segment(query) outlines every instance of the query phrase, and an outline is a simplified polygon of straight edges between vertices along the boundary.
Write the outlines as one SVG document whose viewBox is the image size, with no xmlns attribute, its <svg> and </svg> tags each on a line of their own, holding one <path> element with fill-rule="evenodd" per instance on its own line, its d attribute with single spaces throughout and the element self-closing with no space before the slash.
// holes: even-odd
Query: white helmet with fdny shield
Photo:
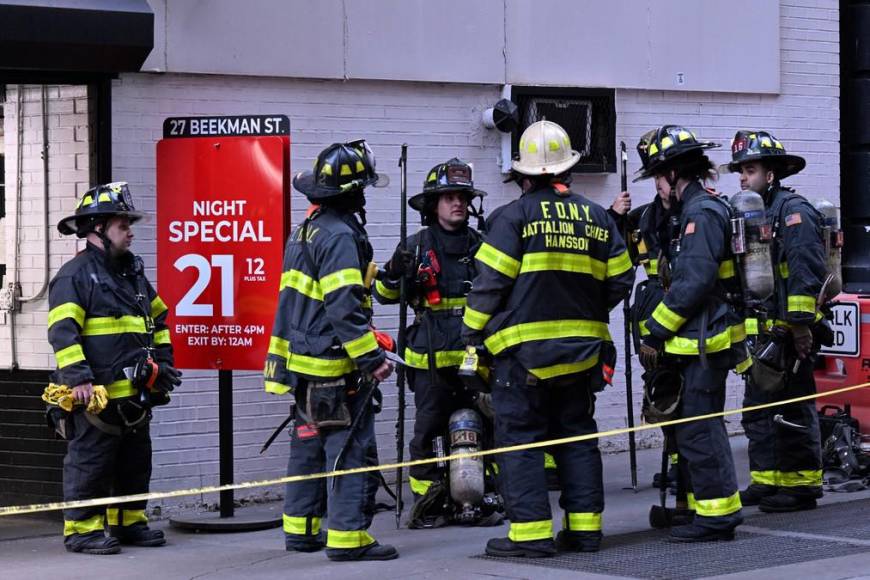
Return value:
<svg viewBox="0 0 870 580">
<path fill-rule="evenodd" d="M 73 215 L 65 217 L 58 223 L 57 228 L 62 235 L 75 235 L 82 239 L 95 230 L 96 226 L 103 224 L 111 217 L 126 217 L 133 223 L 145 219 L 145 214 L 135 209 L 127 182 L 114 182 L 96 186 L 85 193 L 78 203 Z"/>
<path fill-rule="evenodd" d="M 408 205 L 413 209 L 421 213 L 424 225 L 427 225 L 436 211 L 438 200 L 442 194 L 450 192 L 461 192 L 466 194 L 470 213 L 479 219 L 483 216 L 482 207 L 482 199 L 487 193 L 474 187 L 472 165 L 454 157 L 446 162 L 436 165 L 428 172 L 423 184 L 423 191 L 411 197 L 408 201 Z M 481 199 L 480 207 L 475 209 L 471 203 L 476 197 Z"/>
<path fill-rule="evenodd" d="M 551 121 L 543 120 L 534 123 L 525 130 L 519 140 L 519 158 L 512 161 L 512 169 L 521 174 L 529 176 L 552 175 L 558 175 L 567 171 L 577 164 L 580 159 L 580 154 L 571 148 L 570 138 L 565 130 L 559 125 Z"/>
</svg>

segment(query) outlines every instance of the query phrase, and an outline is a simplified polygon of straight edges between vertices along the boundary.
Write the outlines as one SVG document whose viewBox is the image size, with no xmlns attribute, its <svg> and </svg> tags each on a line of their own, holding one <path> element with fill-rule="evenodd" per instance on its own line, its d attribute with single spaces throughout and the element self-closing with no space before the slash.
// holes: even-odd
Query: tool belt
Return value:
<svg viewBox="0 0 870 580">
<path fill-rule="evenodd" d="M 347 403 L 348 393 L 348 376 L 336 380 L 328 381 L 306 381 L 301 408 L 307 423 L 319 429 L 324 428 L 341 428 L 351 426 L 351 414 Z"/>
</svg>

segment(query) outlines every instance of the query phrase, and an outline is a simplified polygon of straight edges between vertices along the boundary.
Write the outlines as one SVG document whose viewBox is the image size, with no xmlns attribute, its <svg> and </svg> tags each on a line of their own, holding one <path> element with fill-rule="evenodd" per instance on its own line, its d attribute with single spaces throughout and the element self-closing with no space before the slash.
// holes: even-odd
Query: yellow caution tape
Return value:
<svg viewBox="0 0 870 580">
<path fill-rule="evenodd" d="M 485 456 L 551 446 L 665 427 L 759 410 L 810 400 L 870 387 L 869 382 L 834 390 L 768 403 L 678 419 L 652 424 L 644 424 L 630 428 L 611 429 L 607 431 L 467 453 L 413 460 L 397 463 L 369 466 L 303 475 L 289 476 L 273 479 L 161 492 L 157 492 L 62 502 L 0 507 L 0 516 L 17 515 L 41 512 L 178 497 L 291 483 L 323 478 L 357 474 L 429 464 L 461 458 L 481 457 Z"/>
</svg>

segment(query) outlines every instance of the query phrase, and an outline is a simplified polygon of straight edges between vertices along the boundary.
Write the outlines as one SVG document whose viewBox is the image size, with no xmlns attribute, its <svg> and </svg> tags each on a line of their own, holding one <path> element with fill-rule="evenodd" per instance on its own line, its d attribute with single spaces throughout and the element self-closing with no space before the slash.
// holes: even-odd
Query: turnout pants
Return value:
<svg viewBox="0 0 870 580">
<path fill-rule="evenodd" d="M 784 493 L 815 498 L 822 497 L 822 466 L 819 422 L 814 401 L 806 401 L 743 413 L 742 424 L 749 442 L 749 455 L 751 483 L 776 486 Z M 747 380 L 744 402 L 744 407 L 772 402 L 816 393 L 816 388 L 811 361 L 801 361 L 797 374 L 788 374 L 785 388 L 775 393 L 766 393 L 757 388 L 751 380 Z M 806 429 L 796 429 L 772 421 L 775 415 L 781 415 L 785 421 L 807 427 Z"/>
<path fill-rule="evenodd" d="M 362 548 L 376 541 L 367 531 L 372 521 L 375 507 L 374 499 L 379 479 L 367 473 L 342 476 L 334 479 L 315 479 L 287 484 L 283 520 L 286 546 L 291 547 L 302 547 L 321 544 L 320 534 L 323 517 L 328 514 L 328 525 L 326 533 L 326 548 L 337 550 Z M 350 437 L 338 469 L 350 469 L 364 466 L 376 461 L 374 423 L 374 411 L 371 404 L 363 405 L 365 391 L 347 397 L 347 401 L 351 417 L 360 417 L 353 431 L 349 427 L 316 429 L 306 423 L 299 409 L 304 408 L 301 399 L 296 411 L 295 424 L 291 437 L 291 449 L 287 475 L 304 475 L 331 471 L 340 452 Z M 304 382 L 299 387 L 299 395 L 305 389 Z"/>
<path fill-rule="evenodd" d="M 108 434 L 91 424 L 87 419 L 83 410 L 77 410 L 68 418 L 73 430 L 63 465 L 63 488 L 65 501 L 81 500 L 120 495 L 148 493 L 152 467 L 152 449 L 149 428 L 147 420 L 135 429 L 119 435 Z M 64 534 L 66 543 L 75 542 L 80 535 L 103 531 L 107 522 L 111 526 L 130 526 L 148 524 L 145 513 L 146 501 L 137 501 L 118 505 L 68 509 L 64 511 Z M 112 416 L 111 407 L 100 416 Z"/>
<path fill-rule="evenodd" d="M 696 511 L 695 524 L 717 530 L 731 530 L 743 521 L 733 458 L 723 417 L 718 417 L 675 425 L 674 429 L 680 458 L 681 474 L 687 485 L 689 507 Z M 684 387 L 679 418 L 696 416 L 724 411 L 726 381 L 731 359 L 730 353 L 718 353 L 708 356 L 708 368 L 704 368 L 699 357 L 682 357 L 681 371 L 684 381 Z"/>
<path fill-rule="evenodd" d="M 435 374 L 434 379 L 428 370 L 414 369 L 408 368 L 409 381 L 414 393 L 416 410 L 414 425 L 414 434 L 409 446 L 411 460 L 434 457 L 433 442 L 434 438 L 440 435 L 446 435 L 449 417 L 455 411 L 462 408 L 474 408 L 474 404 L 458 377 L 456 368 L 441 368 Z M 410 485 L 416 499 L 423 496 L 434 482 L 442 480 L 445 474 L 445 468 L 440 468 L 435 464 L 413 466 L 410 469 Z M 449 441 L 444 437 L 445 453 L 448 452 Z"/>
<path fill-rule="evenodd" d="M 528 371 L 510 357 L 499 357 L 495 363 L 493 392 L 496 444 L 501 447 L 593 433 L 597 431 L 594 415 L 595 397 L 589 386 L 592 372 L 601 372 L 597 367 L 587 372 L 544 381 L 529 375 Z M 516 542 L 553 539 L 553 527 L 544 463 L 544 449 L 538 448 L 498 455 L 500 484 L 511 524 L 509 538 Z M 604 507 L 602 465 L 597 439 L 554 446 L 550 451 L 555 458 L 561 487 L 560 505 L 564 510 L 563 529 L 571 531 L 601 532 L 601 517 Z"/>
</svg>

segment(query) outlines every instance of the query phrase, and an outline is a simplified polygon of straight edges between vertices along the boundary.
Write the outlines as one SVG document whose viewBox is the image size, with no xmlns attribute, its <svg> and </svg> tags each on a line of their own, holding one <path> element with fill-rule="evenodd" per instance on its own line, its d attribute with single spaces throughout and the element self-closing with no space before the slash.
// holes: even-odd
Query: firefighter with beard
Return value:
<svg viewBox="0 0 870 580">
<path fill-rule="evenodd" d="M 433 441 L 445 434 L 451 414 L 460 409 L 479 407 L 478 402 L 487 400 L 481 393 L 467 389 L 457 372 L 465 354 L 460 334 L 466 298 L 476 273 L 473 257 L 481 242 L 481 234 L 468 225 L 469 211 L 482 223 L 482 210 L 474 208 L 473 199 L 485 197 L 486 193 L 474 187 L 471 165 L 455 157 L 432 168 L 426 175 L 422 192 L 408 200 L 409 207 L 421 213 L 424 228 L 407 239 L 403 255 L 398 247 L 385 268 L 384 274 L 375 284 L 375 297 L 382 304 L 398 304 L 400 279 L 404 277 L 408 280 L 409 302 L 415 309 L 415 323 L 408 329 L 404 357 L 407 364 L 410 387 L 414 394 L 416 407 L 413 438 L 410 447 L 411 460 L 434 457 Z M 448 495 L 446 469 L 434 463 L 410 467 L 410 486 L 416 502 L 408 526 L 412 529 L 440 527 L 451 522 L 452 508 Z M 476 525 L 498 525 L 502 518 L 494 513 L 476 521 Z M 481 405 L 480 411 L 488 412 L 488 405 Z"/>
<path fill-rule="evenodd" d="M 822 217 L 805 198 L 781 184 L 782 180 L 799 172 L 806 166 L 803 157 L 787 153 L 782 143 L 766 131 L 740 130 L 732 141 L 732 161 L 719 169 L 739 174 L 741 189 L 754 191 L 764 198 L 768 222 L 774 231 L 772 252 L 775 291 L 764 307 L 770 320 L 760 328 L 757 320 L 747 321 L 749 333 L 788 337 L 788 359 L 782 381 L 771 384 L 759 371 L 763 369 L 757 361 L 747 380 L 744 407 L 816 393 L 812 357 L 818 351 L 819 341 L 813 338 L 825 335 L 818 306 L 827 274 L 825 248 L 822 236 Z M 815 508 L 817 499 L 822 496 L 822 466 L 819 424 L 814 401 L 806 401 L 777 407 L 744 413 L 743 424 L 749 443 L 751 484 L 739 494 L 744 505 L 757 505 L 765 512 L 788 512 Z M 779 414 L 784 421 L 775 424 L 773 417 Z"/>
<path fill-rule="evenodd" d="M 49 285 L 48 339 L 57 358 L 57 369 L 42 399 L 50 403 L 49 414 L 57 429 L 69 442 L 63 470 L 64 501 L 148 493 L 151 474 L 152 449 L 149 428 L 152 407 L 169 403 L 169 392 L 179 385 L 181 373 L 175 369 L 169 331 L 165 324 L 168 309 L 145 277 L 143 260 L 129 251 L 133 237 L 132 225 L 145 216 L 134 208 L 127 183 L 119 182 L 94 187 L 84 194 L 73 215 L 62 219 L 57 226 L 60 233 L 87 239 L 87 247 L 61 268 Z M 166 542 L 162 531 L 149 529 L 144 500 L 119 505 L 64 509 L 64 543 L 67 551 L 95 554 L 114 554 L 120 552 L 120 545 L 161 546 Z"/>
<path fill-rule="evenodd" d="M 364 226 L 365 188 L 378 183 L 373 154 L 365 141 L 332 144 L 318 155 L 313 171 L 304 171 L 293 177 L 293 186 L 317 206 L 287 240 L 277 312 L 264 371 L 266 391 L 277 394 L 292 394 L 296 399 L 288 475 L 303 475 L 366 466 L 375 440 L 372 398 L 378 383 L 390 377 L 393 368 L 370 325 L 372 312 L 369 286 L 373 275 L 372 250 Z M 399 557 L 394 546 L 379 544 L 368 532 L 374 512 L 372 485 L 377 481 L 368 474 L 352 474 L 324 483 L 320 478 L 286 485 L 283 527 L 287 551 L 313 552 L 326 547 L 327 558 L 337 561 L 388 560 Z M 321 532 L 322 518 L 328 514 L 325 541 Z"/>
<path fill-rule="evenodd" d="M 478 270 L 464 315 L 463 341 L 468 345 L 483 346 L 494 356 L 492 390 L 497 447 L 503 447 L 597 432 L 593 416 L 596 396 L 612 373 L 616 354 L 608 329 L 609 311 L 631 291 L 634 275 L 630 259 L 615 224 L 605 209 L 569 189 L 568 171 L 580 160 L 563 128 L 547 120 L 530 125 L 519 139 L 520 158 L 512 162 L 514 177 L 523 192 L 520 198 L 496 210 L 488 222 L 487 238 L 475 255 Z M 511 528 L 507 537 L 490 539 L 486 547 L 487 554 L 499 557 L 542 557 L 556 554 L 557 548 L 568 551 L 598 551 L 601 540 L 601 517 L 604 506 L 601 458 L 596 439 L 553 446 L 562 491 L 560 501 L 564 514 L 562 530 L 554 543 L 552 519 L 541 447 L 498 455 L 499 479 Z"/>
<path fill-rule="evenodd" d="M 750 363 L 745 344 L 746 334 L 741 315 L 727 298 L 740 293 L 731 246 L 730 206 L 700 183 L 717 175 L 704 151 L 719 144 L 698 141 L 692 132 L 680 126 L 667 125 L 657 129 L 648 146 L 649 161 L 640 178 L 655 178 L 657 189 L 669 192 L 673 212 L 678 216 L 678 235 L 672 239 L 669 254 L 671 281 L 668 290 L 645 323 L 646 330 L 639 353 L 643 366 L 650 373 L 664 363 L 676 368 L 682 380 L 682 395 L 677 417 L 690 417 L 723 411 L 725 402 L 727 374 L 732 367 L 742 373 Z M 692 523 L 671 528 L 670 540 L 680 542 L 696 542 L 734 539 L 734 529 L 743 521 L 734 465 L 724 421 L 720 418 L 693 421 L 674 426 L 683 478 L 687 485 L 689 506 L 696 511 Z"/>
</svg>

